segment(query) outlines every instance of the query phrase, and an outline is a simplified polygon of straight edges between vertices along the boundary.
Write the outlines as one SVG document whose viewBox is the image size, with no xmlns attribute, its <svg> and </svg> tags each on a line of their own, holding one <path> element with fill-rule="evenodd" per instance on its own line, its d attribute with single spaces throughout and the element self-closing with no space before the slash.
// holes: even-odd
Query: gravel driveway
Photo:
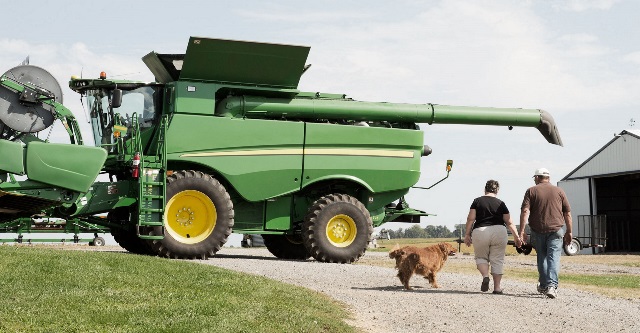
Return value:
<svg viewBox="0 0 640 333">
<path fill-rule="evenodd" d="M 548 299 L 536 293 L 535 280 L 528 283 L 510 280 L 507 275 L 503 281 L 504 295 L 479 292 L 480 282 L 479 275 L 448 273 L 446 266 L 438 275 L 439 289 L 434 289 L 421 277 L 413 277 L 410 284 L 416 288 L 412 291 L 404 291 L 394 269 L 364 265 L 330 264 L 313 261 L 291 261 L 275 259 L 266 249 L 223 248 L 216 256 L 201 263 L 257 275 L 319 291 L 345 304 L 353 314 L 353 319 L 348 323 L 367 332 L 474 332 L 569 332 L 592 331 L 615 332 L 640 332 L 640 300 L 613 299 L 589 293 L 560 287 L 558 299 Z M 459 255 L 449 260 L 467 260 L 473 268 L 474 264 L 471 256 Z M 387 253 L 367 252 L 366 256 L 386 257 Z"/>
</svg>

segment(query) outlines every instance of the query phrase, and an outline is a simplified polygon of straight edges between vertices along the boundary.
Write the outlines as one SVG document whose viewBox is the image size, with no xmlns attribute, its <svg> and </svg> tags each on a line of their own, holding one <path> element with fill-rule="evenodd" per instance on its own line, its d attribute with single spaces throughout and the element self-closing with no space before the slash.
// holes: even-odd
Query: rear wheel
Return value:
<svg viewBox="0 0 640 333">
<path fill-rule="evenodd" d="M 197 258 L 204 259 L 214 255 L 225 244 L 234 224 L 234 211 L 230 196 L 222 184 L 209 175 L 198 171 L 177 171 L 167 178 L 167 186 L 166 193 L 167 201 L 164 218 L 164 239 L 151 241 L 152 248 L 162 257 L 193 259 Z M 163 233 L 163 227 L 153 227 L 153 234 L 158 235 Z"/>
<path fill-rule="evenodd" d="M 278 235 L 262 234 L 264 244 L 271 253 L 278 258 L 283 259 L 294 259 L 305 260 L 311 257 L 311 254 L 309 253 L 304 245 L 300 236 Z"/>
<path fill-rule="evenodd" d="M 148 242 L 139 238 L 135 229 L 135 222 L 132 222 L 129 207 L 120 207 L 109 212 L 107 217 L 110 222 L 122 225 L 122 228 L 110 228 L 110 231 L 116 242 L 123 248 L 129 252 L 142 255 L 155 255 L 155 253 Z"/>
<path fill-rule="evenodd" d="M 566 255 L 571 256 L 577 255 L 581 250 L 581 243 L 575 238 L 574 237 L 568 245 L 564 245 L 564 251 Z"/>
<path fill-rule="evenodd" d="M 354 197 L 344 194 L 331 194 L 318 199 L 309 209 L 302 228 L 304 245 L 315 259 L 322 262 L 345 263 L 352 263 L 358 260 L 364 254 L 369 243 L 373 232 L 372 220 L 368 211 L 363 204 Z"/>
</svg>

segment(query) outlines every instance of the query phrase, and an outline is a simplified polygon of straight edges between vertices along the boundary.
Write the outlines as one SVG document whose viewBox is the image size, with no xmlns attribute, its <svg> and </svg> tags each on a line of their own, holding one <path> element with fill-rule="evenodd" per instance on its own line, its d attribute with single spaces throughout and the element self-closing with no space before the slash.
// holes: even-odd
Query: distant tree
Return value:
<svg viewBox="0 0 640 333">
<path fill-rule="evenodd" d="M 442 238 L 453 237 L 453 233 L 445 226 L 444 225 L 438 226 L 429 225 L 424 229 L 430 239 L 431 238 Z"/>
<path fill-rule="evenodd" d="M 453 233 L 454 235 L 454 237 L 459 237 L 464 238 L 466 226 L 465 224 L 456 224 L 455 227 L 455 229 Z"/>
<path fill-rule="evenodd" d="M 453 232 L 447 227 L 443 225 L 440 226 L 428 225 L 424 228 L 422 228 L 418 225 L 414 225 L 409 228 L 405 229 L 400 228 L 396 230 L 381 229 L 380 233 L 385 232 L 389 232 L 390 237 L 392 238 L 449 238 L 458 236 L 457 231 Z"/>
<path fill-rule="evenodd" d="M 454 235 L 449 228 L 443 225 L 437 227 L 438 233 L 438 238 L 449 238 L 454 236 Z"/>
<path fill-rule="evenodd" d="M 418 225 L 413 225 L 412 227 L 407 229 L 405 232 L 405 238 L 427 238 L 428 236 L 424 229 L 423 229 Z"/>
<path fill-rule="evenodd" d="M 392 233 L 391 232 L 391 237 L 394 238 L 404 238 L 404 232 L 402 228 L 400 228 L 398 229 Z"/>
<path fill-rule="evenodd" d="M 428 238 L 435 238 L 436 231 L 436 227 L 432 225 L 427 225 L 424 229 L 426 233 Z"/>
</svg>

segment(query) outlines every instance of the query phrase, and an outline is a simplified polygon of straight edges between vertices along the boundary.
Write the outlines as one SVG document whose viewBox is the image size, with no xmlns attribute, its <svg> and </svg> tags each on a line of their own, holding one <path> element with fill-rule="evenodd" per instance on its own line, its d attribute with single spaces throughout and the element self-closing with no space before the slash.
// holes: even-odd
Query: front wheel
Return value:
<svg viewBox="0 0 640 333">
<path fill-rule="evenodd" d="M 372 220 L 368 211 L 362 203 L 354 197 L 344 194 L 330 194 L 322 197 L 313 203 L 309 209 L 302 228 L 304 246 L 317 261 L 336 263 L 352 263 L 356 261 L 365 253 L 373 232 Z"/>
<path fill-rule="evenodd" d="M 574 237 L 568 245 L 564 245 L 564 251 L 566 255 L 571 256 L 577 255 L 581 250 L 581 243 L 575 238 Z"/>
<path fill-rule="evenodd" d="M 192 259 L 196 258 L 205 259 L 214 255 L 225 244 L 234 224 L 234 214 L 233 205 L 228 193 L 222 184 L 209 175 L 198 171 L 177 171 L 167 178 L 166 196 L 167 200 L 164 217 L 164 239 L 151 241 L 152 246 L 158 255 L 171 258 L 177 258 Z M 163 233 L 162 227 L 154 227 L 152 233 L 156 235 Z"/>
</svg>

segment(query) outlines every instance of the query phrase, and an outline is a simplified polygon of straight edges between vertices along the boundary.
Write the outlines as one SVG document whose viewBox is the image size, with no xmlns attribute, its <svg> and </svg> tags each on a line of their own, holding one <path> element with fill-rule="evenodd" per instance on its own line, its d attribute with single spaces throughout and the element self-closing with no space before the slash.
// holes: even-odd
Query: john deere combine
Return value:
<svg viewBox="0 0 640 333">
<path fill-rule="evenodd" d="M 84 145 L 75 117 L 62 103 L 62 93 L 55 79 L 42 68 L 21 65 L 6 72 L 0 80 L 0 223 L 43 213 L 44 216 L 77 219 L 108 227 L 118 243 L 130 252 L 177 258 L 206 258 L 217 253 L 231 232 L 263 235 L 266 247 L 278 258 L 301 259 L 312 257 L 319 261 L 347 263 L 356 261 L 366 250 L 374 227 L 390 221 L 416 222 L 427 213 L 410 208 L 403 197 L 419 181 L 421 157 L 432 152 L 423 142 L 423 133 L 416 123 L 469 124 L 536 127 L 550 143 L 562 145 L 552 117 L 544 111 L 532 109 L 509 109 L 360 102 L 338 94 L 298 91 L 297 86 L 305 67 L 309 47 L 199 38 L 191 37 L 185 54 L 148 54 L 142 58 L 155 77 L 157 82 L 115 81 L 103 75 L 96 79 L 72 78 L 68 85 L 86 99 L 96 147 Z M 70 136 L 70 144 L 49 143 L 36 135 L 59 120 Z M 108 176 L 109 181 L 95 181 L 100 173 Z M 107 212 L 107 219 L 95 216 Z"/>
</svg>

